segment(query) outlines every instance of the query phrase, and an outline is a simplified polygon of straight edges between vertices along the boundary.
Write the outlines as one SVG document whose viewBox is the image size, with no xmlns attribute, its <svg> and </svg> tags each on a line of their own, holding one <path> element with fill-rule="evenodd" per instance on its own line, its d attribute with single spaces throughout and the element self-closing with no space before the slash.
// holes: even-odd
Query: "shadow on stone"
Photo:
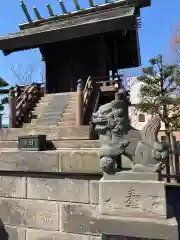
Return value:
<svg viewBox="0 0 180 240">
<path fill-rule="evenodd" d="M 0 239 L 3 240 L 9 240 L 9 236 L 6 230 L 5 229 L 4 225 L 1 219 L 0 220 Z"/>
<path fill-rule="evenodd" d="M 49 150 L 56 150 L 56 148 L 52 141 L 50 140 L 46 140 L 46 149 Z"/>
<path fill-rule="evenodd" d="M 110 235 L 103 235 L 102 238 L 104 240 L 151 240 L 146 238 L 131 237 L 129 236 L 130 237 L 126 236 L 116 236 L 112 235 L 114 236 Z M 157 239 L 155 240 L 159 240 L 161 239 Z"/>
<path fill-rule="evenodd" d="M 167 203 L 167 210 L 169 219 L 171 217 L 176 217 L 176 219 L 178 223 L 178 228 L 179 238 L 180 240 L 180 206 L 179 202 L 180 194 L 180 186 L 174 185 L 170 186 L 168 186 L 166 187 L 166 191 L 167 197 L 166 195 Z"/>
</svg>

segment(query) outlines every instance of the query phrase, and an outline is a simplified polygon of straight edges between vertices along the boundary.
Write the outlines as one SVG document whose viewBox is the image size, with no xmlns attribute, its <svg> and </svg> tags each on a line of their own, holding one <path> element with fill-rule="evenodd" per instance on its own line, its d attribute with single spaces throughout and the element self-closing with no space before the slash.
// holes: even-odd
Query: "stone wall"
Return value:
<svg viewBox="0 0 180 240">
<path fill-rule="evenodd" d="M 67 240 L 71 239 L 84 240 L 98 240 L 99 233 L 91 236 L 89 229 L 81 231 L 81 221 L 77 227 L 76 224 L 67 226 L 67 218 L 72 214 L 73 208 L 77 209 L 96 209 L 98 202 L 98 181 L 101 177 L 100 174 L 98 152 L 94 150 L 77 150 L 34 152 L 23 152 L 15 150 L 13 151 L 1 151 L 0 156 L 0 217 L 1 221 L 0 236 L 5 237 L 1 240 L 54 240 L 63 239 Z M 73 229 L 75 225 L 77 230 Z M 71 225 L 72 219 L 69 223 Z"/>
<path fill-rule="evenodd" d="M 0 214 L 1 223 L 0 232 L 0 239 L 5 240 L 102 240 L 149 239 L 158 239 L 177 240 L 177 225 L 175 219 L 171 218 L 167 221 L 163 219 L 146 219 L 116 216 L 109 214 L 104 215 L 99 212 L 99 208 L 101 201 L 99 188 L 102 175 L 100 174 L 98 153 L 94 150 L 69 151 L 35 152 L 0 152 Z M 117 199 L 121 198 L 121 188 L 113 188 L 117 195 Z"/>
<path fill-rule="evenodd" d="M 9 240 L 39 240 L 67 239 L 94 240 L 99 238 L 89 236 L 91 231 L 87 228 L 90 223 L 85 222 L 81 223 L 76 222 L 76 218 L 71 218 L 68 222 L 69 215 L 76 211 L 82 210 L 82 214 L 85 209 L 96 209 L 98 201 L 98 181 L 78 178 L 70 178 L 59 176 L 58 178 L 53 176 L 49 177 L 11 176 L 0 176 L 0 216 L 2 221 L 9 236 Z"/>
</svg>

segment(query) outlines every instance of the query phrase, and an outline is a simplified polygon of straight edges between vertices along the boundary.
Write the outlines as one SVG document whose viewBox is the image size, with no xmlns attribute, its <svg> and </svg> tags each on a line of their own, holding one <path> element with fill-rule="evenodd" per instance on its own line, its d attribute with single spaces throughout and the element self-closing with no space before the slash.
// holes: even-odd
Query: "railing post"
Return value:
<svg viewBox="0 0 180 240">
<path fill-rule="evenodd" d="M 16 99 L 14 90 L 10 90 L 9 95 L 9 128 L 15 128 L 16 126 Z"/>
<path fill-rule="evenodd" d="M 30 103 L 29 104 L 28 99 L 29 95 L 27 91 L 25 94 L 25 104 L 24 102 L 25 106 L 24 110 L 25 108 L 24 117 L 24 123 L 28 122 L 28 116 L 29 118 L 28 113 L 28 106 Z"/>
<path fill-rule="evenodd" d="M 115 94 L 115 100 L 120 100 L 121 98 L 121 93 L 118 91 L 116 91 Z"/>
<path fill-rule="evenodd" d="M 83 87 L 83 83 L 81 79 L 79 79 L 78 82 L 77 86 L 76 101 L 76 125 L 79 126 L 84 124 L 84 98 Z"/>
</svg>

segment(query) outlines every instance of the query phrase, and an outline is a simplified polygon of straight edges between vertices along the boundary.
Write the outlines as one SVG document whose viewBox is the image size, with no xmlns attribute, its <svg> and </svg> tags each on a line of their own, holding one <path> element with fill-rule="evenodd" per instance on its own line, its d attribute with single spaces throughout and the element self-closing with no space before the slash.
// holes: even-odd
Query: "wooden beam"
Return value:
<svg viewBox="0 0 180 240">
<path fill-rule="evenodd" d="M 60 0 L 59 2 L 61 9 L 64 14 L 68 13 L 67 12 L 66 8 L 63 2 L 63 0 Z"/>
<path fill-rule="evenodd" d="M 33 7 L 33 9 L 37 19 L 39 20 L 42 19 L 41 15 L 40 14 L 36 7 Z"/>
<path fill-rule="evenodd" d="M 23 0 L 20 0 L 20 4 L 25 15 L 29 23 L 30 22 L 31 24 L 32 20 L 29 13 L 27 8 Z"/>
<path fill-rule="evenodd" d="M 50 16 L 54 16 L 54 14 L 50 4 L 46 4 L 46 6 L 48 10 Z"/>
</svg>

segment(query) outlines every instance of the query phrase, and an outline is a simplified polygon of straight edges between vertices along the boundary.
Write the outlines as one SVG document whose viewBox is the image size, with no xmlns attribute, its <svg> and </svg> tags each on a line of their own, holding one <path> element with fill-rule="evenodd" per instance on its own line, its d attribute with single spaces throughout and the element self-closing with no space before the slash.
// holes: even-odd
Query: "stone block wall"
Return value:
<svg viewBox="0 0 180 240">
<path fill-rule="evenodd" d="M 96 210 L 98 202 L 99 187 L 98 180 L 83 179 L 62 177 L 50 177 L 10 176 L 0 176 L 0 217 L 3 225 L 1 230 L 0 228 L 0 236 L 4 230 L 9 237 L 2 240 L 54 240 L 58 239 L 67 240 L 97 240 L 101 239 L 98 233 L 91 235 L 91 231 L 90 227 L 94 222 L 90 222 L 86 215 L 83 218 L 83 215 L 87 209 L 96 213 Z M 79 213 L 79 221 L 77 218 Z"/>
<path fill-rule="evenodd" d="M 145 221 L 139 218 L 128 218 L 99 214 L 99 177 L 91 176 L 69 175 L 51 175 L 45 174 L 41 176 L 34 173 L 23 174 L 17 173 L 12 175 L 0 176 L 0 218 L 1 220 L 0 235 L 5 237 L 1 240 L 102 240 L 107 240 L 111 239 L 116 240 L 141 240 L 156 239 L 160 240 L 165 239 L 169 240 L 171 239 L 176 240 L 175 232 L 177 232 L 176 222 L 173 218 L 167 221 L 152 218 Z M 114 189 L 114 191 L 119 191 L 120 196 L 120 189 Z M 125 238 L 124 236 L 130 236 Z"/>
<path fill-rule="evenodd" d="M 173 217 L 168 220 L 150 218 L 144 219 L 137 217 L 123 217 L 120 215 L 102 214 L 100 211 L 100 205 L 104 202 L 110 206 L 113 199 L 106 198 L 101 199 L 100 182 L 102 174 L 100 173 L 98 151 L 92 150 L 77 150 L 49 151 L 39 152 L 1 151 L 0 156 L 0 240 L 102 240 L 124 240 L 157 239 L 176 240 L 177 224 Z M 107 193 L 116 196 L 117 201 L 123 197 L 122 187 L 117 186 L 111 193 L 107 187 Z M 113 209 L 117 204 L 112 204 Z"/>
</svg>

